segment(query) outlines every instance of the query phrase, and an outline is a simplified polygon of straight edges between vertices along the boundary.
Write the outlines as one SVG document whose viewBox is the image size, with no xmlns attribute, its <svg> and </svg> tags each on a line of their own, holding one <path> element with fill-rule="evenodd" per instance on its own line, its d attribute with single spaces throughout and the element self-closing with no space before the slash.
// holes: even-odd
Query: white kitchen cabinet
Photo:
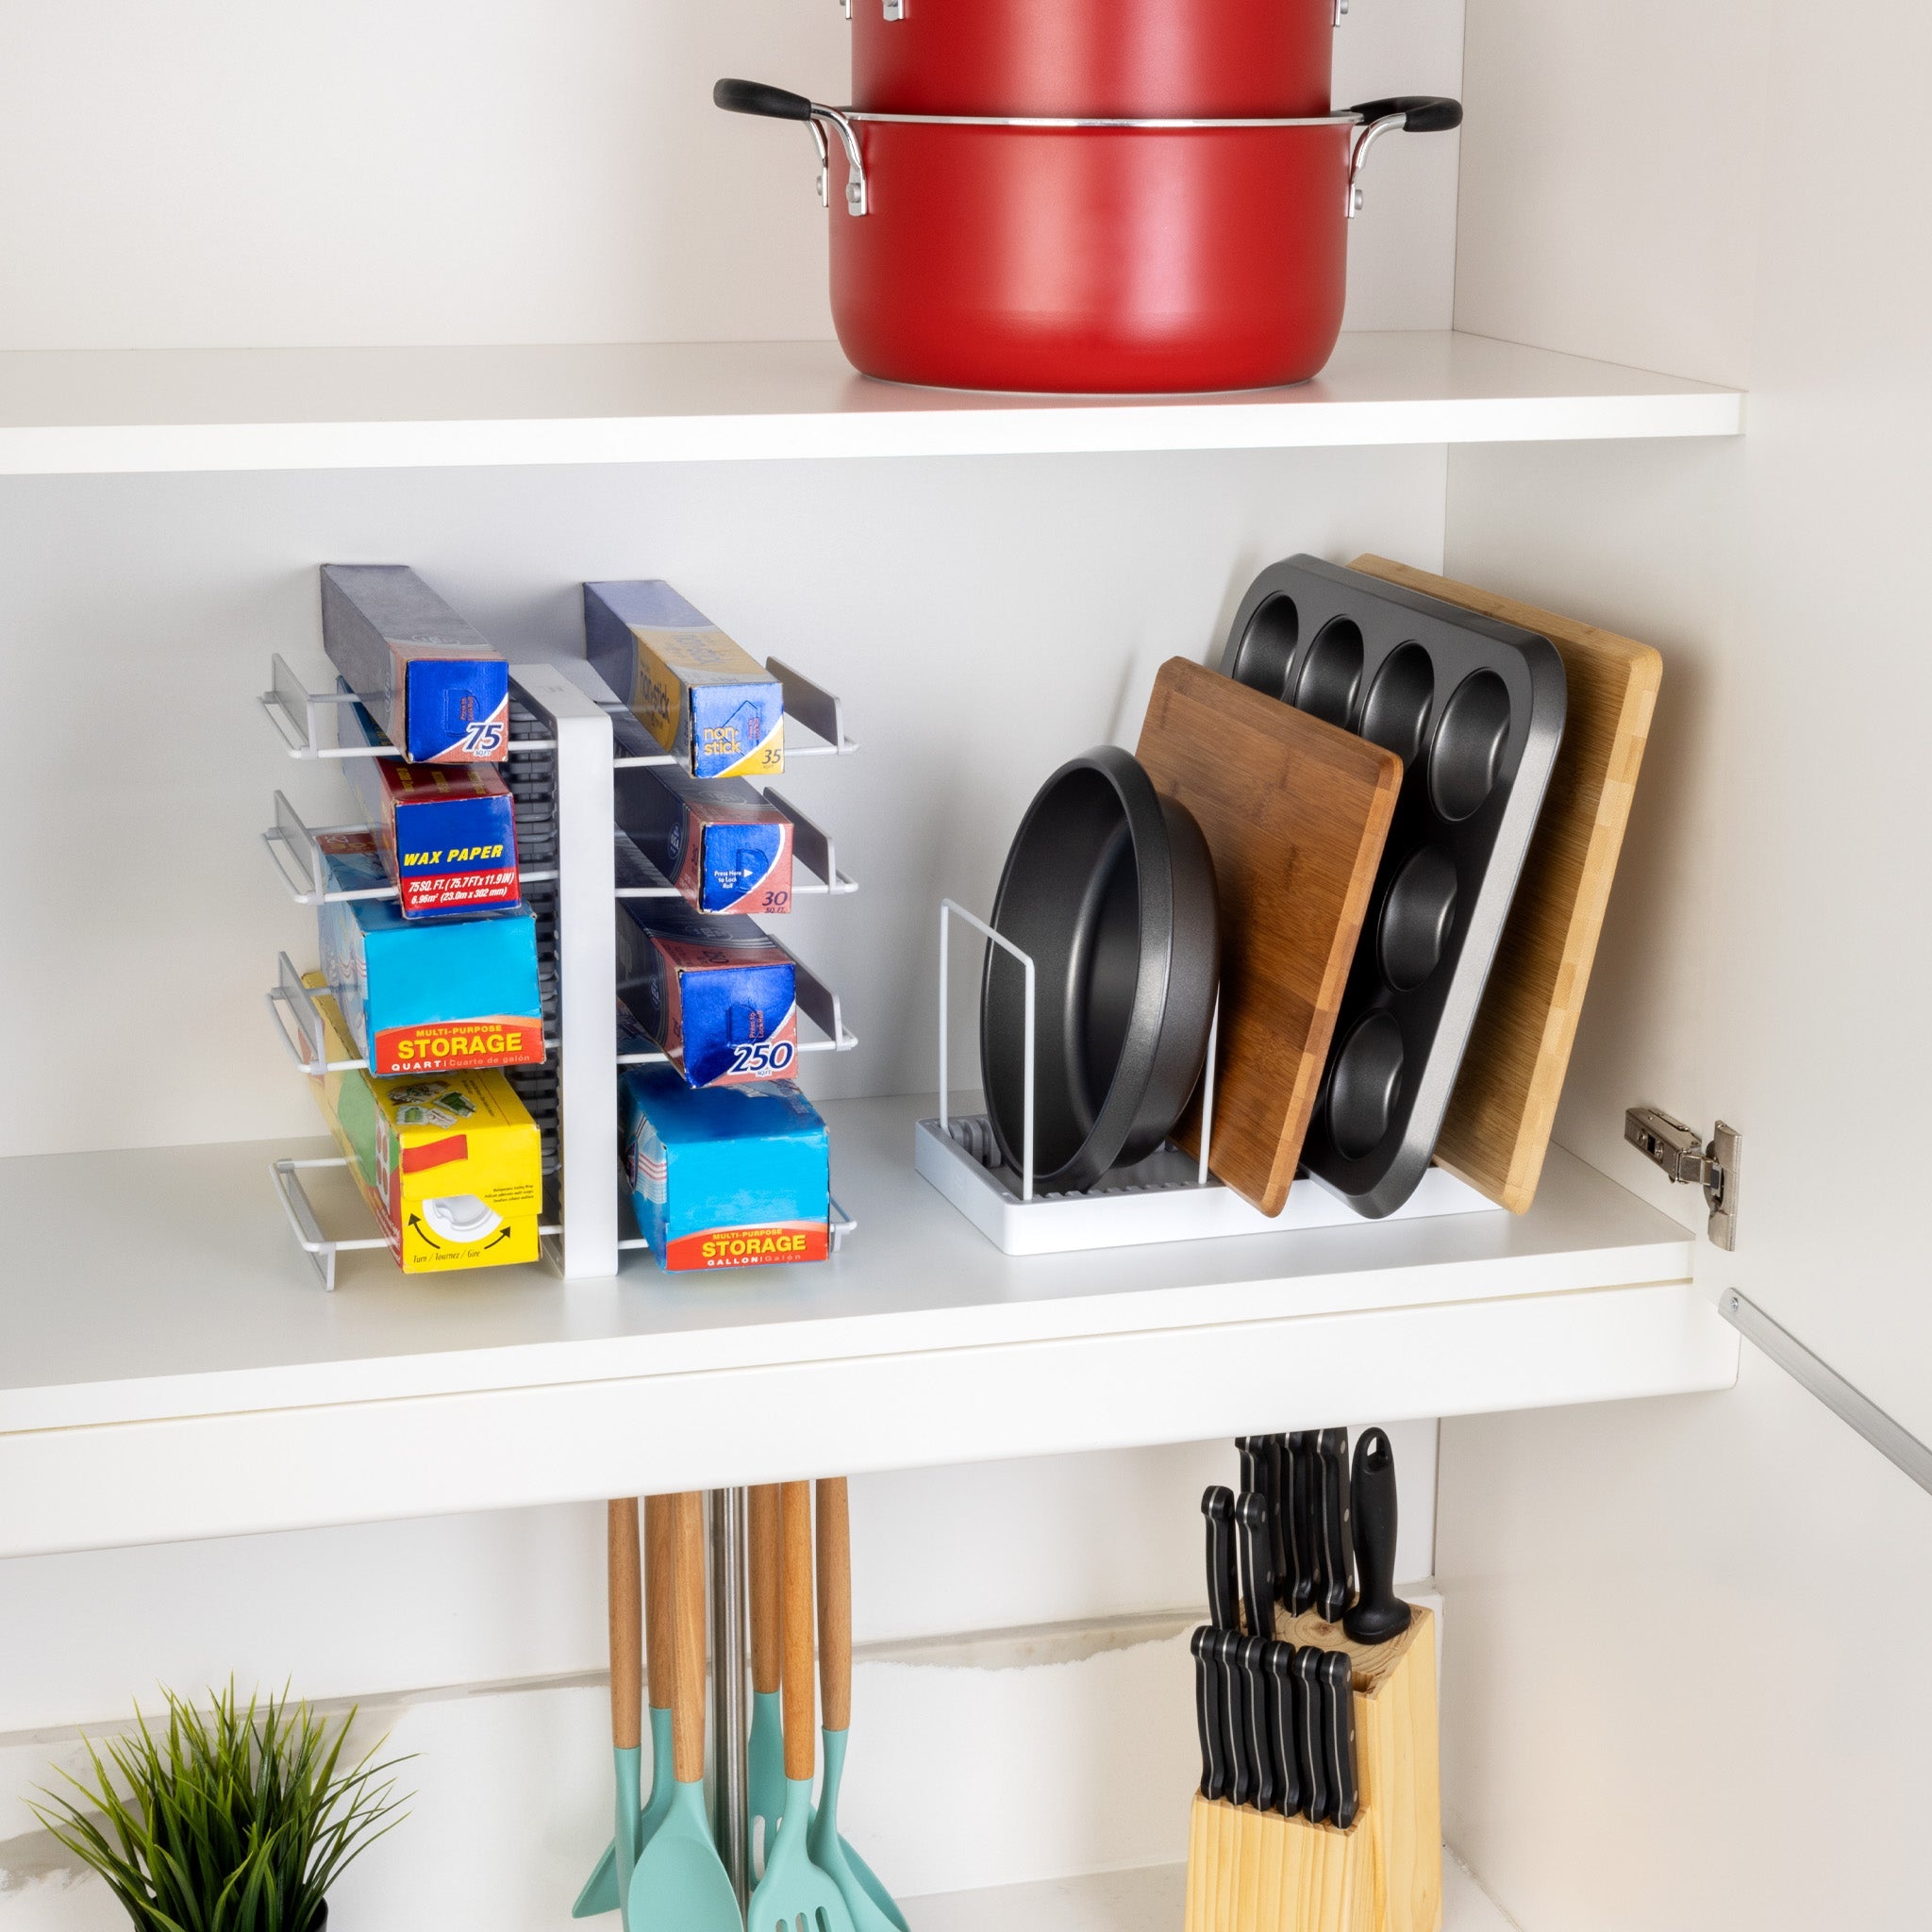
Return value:
<svg viewBox="0 0 1932 1932">
<path fill-rule="evenodd" d="M 1911 974 L 1927 937 L 1915 835 L 1924 674 L 1915 598 L 1926 401 L 1922 147 L 1907 115 L 1854 109 L 1932 51 L 1903 0 L 1831 23 L 1793 4 L 1357 0 L 1338 91 L 1462 92 L 1461 142 L 1396 144 L 1356 236 L 1350 328 L 1331 372 L 1299 392 L 1132 406 L 941 397 L 860 384 L 825 341 L 822 230 L 791 136 L 711 114 L 708 80 L 735 68 L 836 96 L 844 26 L 824 4 L 343 7 L 302 18 L 208 0 L 163 26 L 94 1 L 15 23 L 0 90 L 0 641 L 12 703 L 3 794 L 16 833 L 0 991 L 15 1025 L 0 1123 L 0 1603 L 16 1610 L 0 1687 L 0 1932 L 112 1924 L 97 1888 L 62 1889 L 19 1804 L 46 1763 L 147 1688 L 102 1628 L 141 1618 L 144 1668 L 204 1682 L 238 1660 L 195 1600 L 242 1570 L 308 1589 L 325 1562 L 356 1639 L 263 1634 L 242 1661 L 356 1694 L 425 1748 L 419 1815 L 342 1901 L 378 1927 L 458 1907 L 479 1929 L 563 1923 L 558 1881 L 602 1831 L 595 1498 L 608 1490 L 850 1469 L 871 1563 L 898 1592 L 859 1664 L 878 1811 L 934 1899 L 917 1921 L 1118 1932 L 1175 1924 L 1174 1707 L 1204 1440 L 1248 1427 L 1401 1418 L 1406 1496 L 1443 1594 L 1446 1815 L 1484 1888 L 1452 1872 L 1449 1927 L 1906 1925 L 1923 1915 L 1904 1851 L 1932 1793 L 1913 1726 L 1932 1678 L 1894 1644 L 1880 1694 L 1817 1636 L 1821 1599 L 1884 1626 L 1932 1584 L 1926 1498 L 1754 1352 L 1714 1312 L 1735 1285 L 1923 1438 L 1932 1433 L 1916 1201 L 1929 1055 Z M 991 1251 L 913 1176 L 902 1096 L 930 1087 L 932 900 L 983 903 L 1024 798 L 1063 755 L 1131 730 L 1159 660 L 1211 654 L 1254 571 L 1290 551 L 1393 554 L 1657 642 L 1665 686 L 1543 1191 L 1533 1212 L 1018 1263 Z M 681 1289 L 635 1262 L 616 1285 L 516 1278 L 399 1291 L 370 1266 L 325 1301 L 283 1234 L 265 1163 L 312 1141 L 309 1104 L 258 1014 L 275 950 L 313 948 L 254 848 L 284 764 L 249 712 L 272 649 L 315 663 L 314 564 L 407 558 L 517 656 L 570 655 L 578 579 L 661 572 L 740 636 L 844 691 L 864 753 L 797 786 L 838 829 L 858 899 L 796 915 L 803 949 L 845 992 L 861 1048 L 820 1071 L 857 1241 L 825 1288 Z M 1740 1241 L 1729 1256 L 1620 1136 L 1636 1101 L 1745 1131 Z M 928 1862 L 892 1790 L 943 1711 L 998 1712 L 953 1769 L 1013 1801 Z M 386 1622 L 416 1620 L 409 1680 L 358 1674 Z M 468 1591 L 507 1635 L 437 1674 Z M 461 1591 L 412 1576 L 394 1541 L 417 1522 Z M 1842 1832 L 1807 1829 L 1823 1790 L 1860 1794 Z M 906 1582 L 943 1541 L 975 1584 Z M 59 1648 L 58 1707 L 27 1680 Z"/>
</svg>

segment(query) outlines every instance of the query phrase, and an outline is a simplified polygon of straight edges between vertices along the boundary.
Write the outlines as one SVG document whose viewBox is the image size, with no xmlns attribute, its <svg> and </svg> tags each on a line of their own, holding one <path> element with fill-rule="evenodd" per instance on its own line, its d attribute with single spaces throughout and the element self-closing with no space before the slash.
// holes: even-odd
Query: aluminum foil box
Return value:
<svg viewBox="0 0 1932 1932">
<path fill-rule="evenodd" d="M 825 1124 L 796 1087 L 790 1082 L 693 1091 L 669 1067 L 626 1067 L 620 1087 L 624 1174 L 640 1229 L 662 1266 L 672 1270 L 719 1269 L 825 1259 L 829 1252 L 829 1149 Z"/>
<path fill-rule="evenodd" d="M 367 707 L 377 727 L 413 762 L 500 762 L 507 757 L 508 737 L 508 661 L 408 568 L 401 565 L 325 565 L 320 573 L 324 648 L 347 685 Z"/>
<path fill-rule="evenodd" d="M 625 769 L 616 774 L 616 808 L 619 825 L 692 907 L 705 913 L 777 915 L 791 909 L 792 828 L 790 819 L 750 784 L 741 779 L 699 780 L 671 767 Z"/>
<path fill-rule="evenodd" d="M 665 752 L 674 753 L 695 778 L 774 775 L 783 771 L 783 693 L 775 678 L 663 580 L 587 582 L 583 592 L 588 661 Z"/>
<path fill-rule="evenodd" d="M 703 918 L 676 900 L 623 901 L 616 924 L 619 994 L 647 1036 L 692 1088 L 781 1079 L 794 1068 L 797 1050 L 796 979 L 791 957 L 747 918 Z"/>
</svg>

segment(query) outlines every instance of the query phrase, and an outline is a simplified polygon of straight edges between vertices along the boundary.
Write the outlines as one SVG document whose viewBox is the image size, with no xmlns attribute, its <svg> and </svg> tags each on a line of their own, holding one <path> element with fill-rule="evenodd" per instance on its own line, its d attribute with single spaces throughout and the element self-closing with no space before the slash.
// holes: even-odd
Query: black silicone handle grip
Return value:
<svg viewBox="0 0 1932 1932">
<path fill-rule="evenodd" d="M 1347 1636 L 1364 1644 L 1385 1641 L 1407 1630 L 1413 1616 L 1409 1606 L 1395 1595 L 1393 1584 L 1398 1522 L 1398 1495 L 1392 1450 L 1384 1430 L 1372 1427 L 1358 1438 L 1354 1454 L 1352 1512 L 1353 1539 L 1359 1587 L 1358 1598 L 1342 1619 Z"/>
<path fill-rule="evenodd" d="M 1224 1795 L 1228 1780 L 1220 1687 L 1220 1667 L 1215 1646 L 1218 1634 L 1210 1624 L 1196 1628 L 1191 1645 L 1196 1667 L 1197 1717 L 1203 1765 L 1200 1791 L 1203 1797 L 1213 1801 Z"/>
<path fill-rule="evenodd" d="M 1356 1766 L 1356 1745 L 1351 1659 L 1345 1652 L 1324 1653 L 1323 1666 L 1324 1732 L 1328 1757 L 1329 1792 L 1328 1815 L 1338 1826 L 1346 1829 L 1354 1824 L 1358 1807 L 1358 1790 Z"/>
<path fill-rule="evenodd" d="M 1320 1822 L 1328 1815 L 1327 1755 L 1323 1734 L 1322 1650 L 1305 1646 L 1294 1652 L 1291 1674 L 1294 1702 L 1293 1721 L 1298 1771 L 1302 1787 L 1301 1813 L 1313 1822 Z"/>
<path fill-rule="evenodd" d="M 1321 1544 L 1318 1571 L 1318 1612 L 1328 1623 L 1339 1622 L 1350 1604 L 1353 1563 L 1348 1511 L 1350 1488 L 1347 1429 L 1332 1428 L 1322 1431 L 1319 1438 Z"/>
<path fill-rule="evenodd" d="M 1289 1608 L 1293 1615 L 1303 1615 L 1314 1607 L 1317 1591 L 1316 1559 L 1319 1515 L 1316 1500 L 1318 1487 L 1314 1435 L 1308 1431 L 1295 1431 L 1288 1436 L 1289 1508 L 1294 1557 Z"/>
<path fill-rule="evenodd" d="M 1423 96 L 1381 97 L 1357 105 L 1347 111 L 1358 116 L 1365 124 L 1400 115 L 1404 131 L 1418 133 L 1451 131 L 1462 125 L 1463 111 L 1460 102 L 1447 97 Z"/>
<path fill-rule="evenodd" d="M 1274 1635 L 1274 1611 L 1276 1592 L 1273 1555 L 1274 1537 L 1271 1512 L 1264 1493 L 1252 1491 L 1240 1497 L 1236 1508 L 1241 1535 L 1243 1601 L 1247 1632 L 1251 1638 L 1271 1639 Z"/>
<path fill-rule="evenodd" d="M 1204 1493 L 1202 1507 L 1206 1526 L 1208 1600 L 1210 1621 L 1219 1630 L 1234 1629 L 1238 1624 L 1233 1493 L 1225 1486 L 1210 1486 Z"/>
<path fill-rule="evenodd" d="M 723 78 L 716 82 L 713 92 L 714 106 L 726 111 L 765 118 L 807 122 L 813 119 L 813 105 L 808 98 L 768 84 L 735 78 Z"/>
</svg>

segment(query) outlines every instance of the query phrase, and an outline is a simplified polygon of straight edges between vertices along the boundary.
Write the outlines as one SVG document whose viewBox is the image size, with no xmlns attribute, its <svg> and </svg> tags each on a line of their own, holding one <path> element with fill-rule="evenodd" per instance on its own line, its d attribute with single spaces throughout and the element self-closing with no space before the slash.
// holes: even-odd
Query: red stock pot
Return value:
<svg viewBox="0 0 1932 1932">
<path fill-rule="evenodd" d="M 840 345 L 861 373 L 897 382 L 980 390 L 1130 394 L 1267 388 L 1308 379 L 1328 360 L 1340 331 L 1345 291 L 1348 222 L 1360 205 L 1359 173 L 1368 149 L 1384 132 L 1446 130 L 1460 125 L 1460 105 L 1436 97 L 1390 98 L 1321 117 L 1219 121 L 926 116 L 833 108 L 757 82 L 720 80 L 713 99 L 727 111 L 805 122 L 819 147 L 823 195 L 831 139 L 839 141 L 848 169 L 844 194 L 831 216 L 831 299 Z"/>
<path fill-rule="evenodd" d="M 1046 117 L 1239 117 L 1326 114 L 1330 109 L 1333 35 L 1349 0 L 845 0 L 853 24 L 853 100 L 859 108 L 905 113 Z"/>
</svg>

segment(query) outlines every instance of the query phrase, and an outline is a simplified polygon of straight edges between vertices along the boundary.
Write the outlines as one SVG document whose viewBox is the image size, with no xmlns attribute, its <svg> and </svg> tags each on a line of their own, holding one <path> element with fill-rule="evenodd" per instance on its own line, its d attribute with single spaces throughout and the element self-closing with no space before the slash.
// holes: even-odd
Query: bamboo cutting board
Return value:
<svg viewBox="0 0 1932 1932">
<path fill-rule="evenodd" d="M 1573 620 L 1374 556 L 1357 558 L 1350 568 L 1548 637 L 1562 656 L 1568 683 L 1568 712 L 1561 747 L 1437 1145 L 1437 1162 L 1499 1204 L 1520 1214 L 1531 1205 L 1544 1161 L 1660 683 L 1662 658 L 1655 649 Z"/>
<path fill-rule="evenodd" d="M 1192 662 L 1175 658 L 1161 667 L 1137 750 L 1157 790 L 1185 804 L 1200 824 L 1215 866 L 1222 940 L 1220 1048 L 1210 1154 L 1210 1171 L 1267 1215 L 1281 1212 L 1295 1171 L 1400 782 L 1401 762 L 1394 755 Z M 1191 1151 L 1199 1151 L 1197 1109 L 1174 1137 Z"/>
</svg>

